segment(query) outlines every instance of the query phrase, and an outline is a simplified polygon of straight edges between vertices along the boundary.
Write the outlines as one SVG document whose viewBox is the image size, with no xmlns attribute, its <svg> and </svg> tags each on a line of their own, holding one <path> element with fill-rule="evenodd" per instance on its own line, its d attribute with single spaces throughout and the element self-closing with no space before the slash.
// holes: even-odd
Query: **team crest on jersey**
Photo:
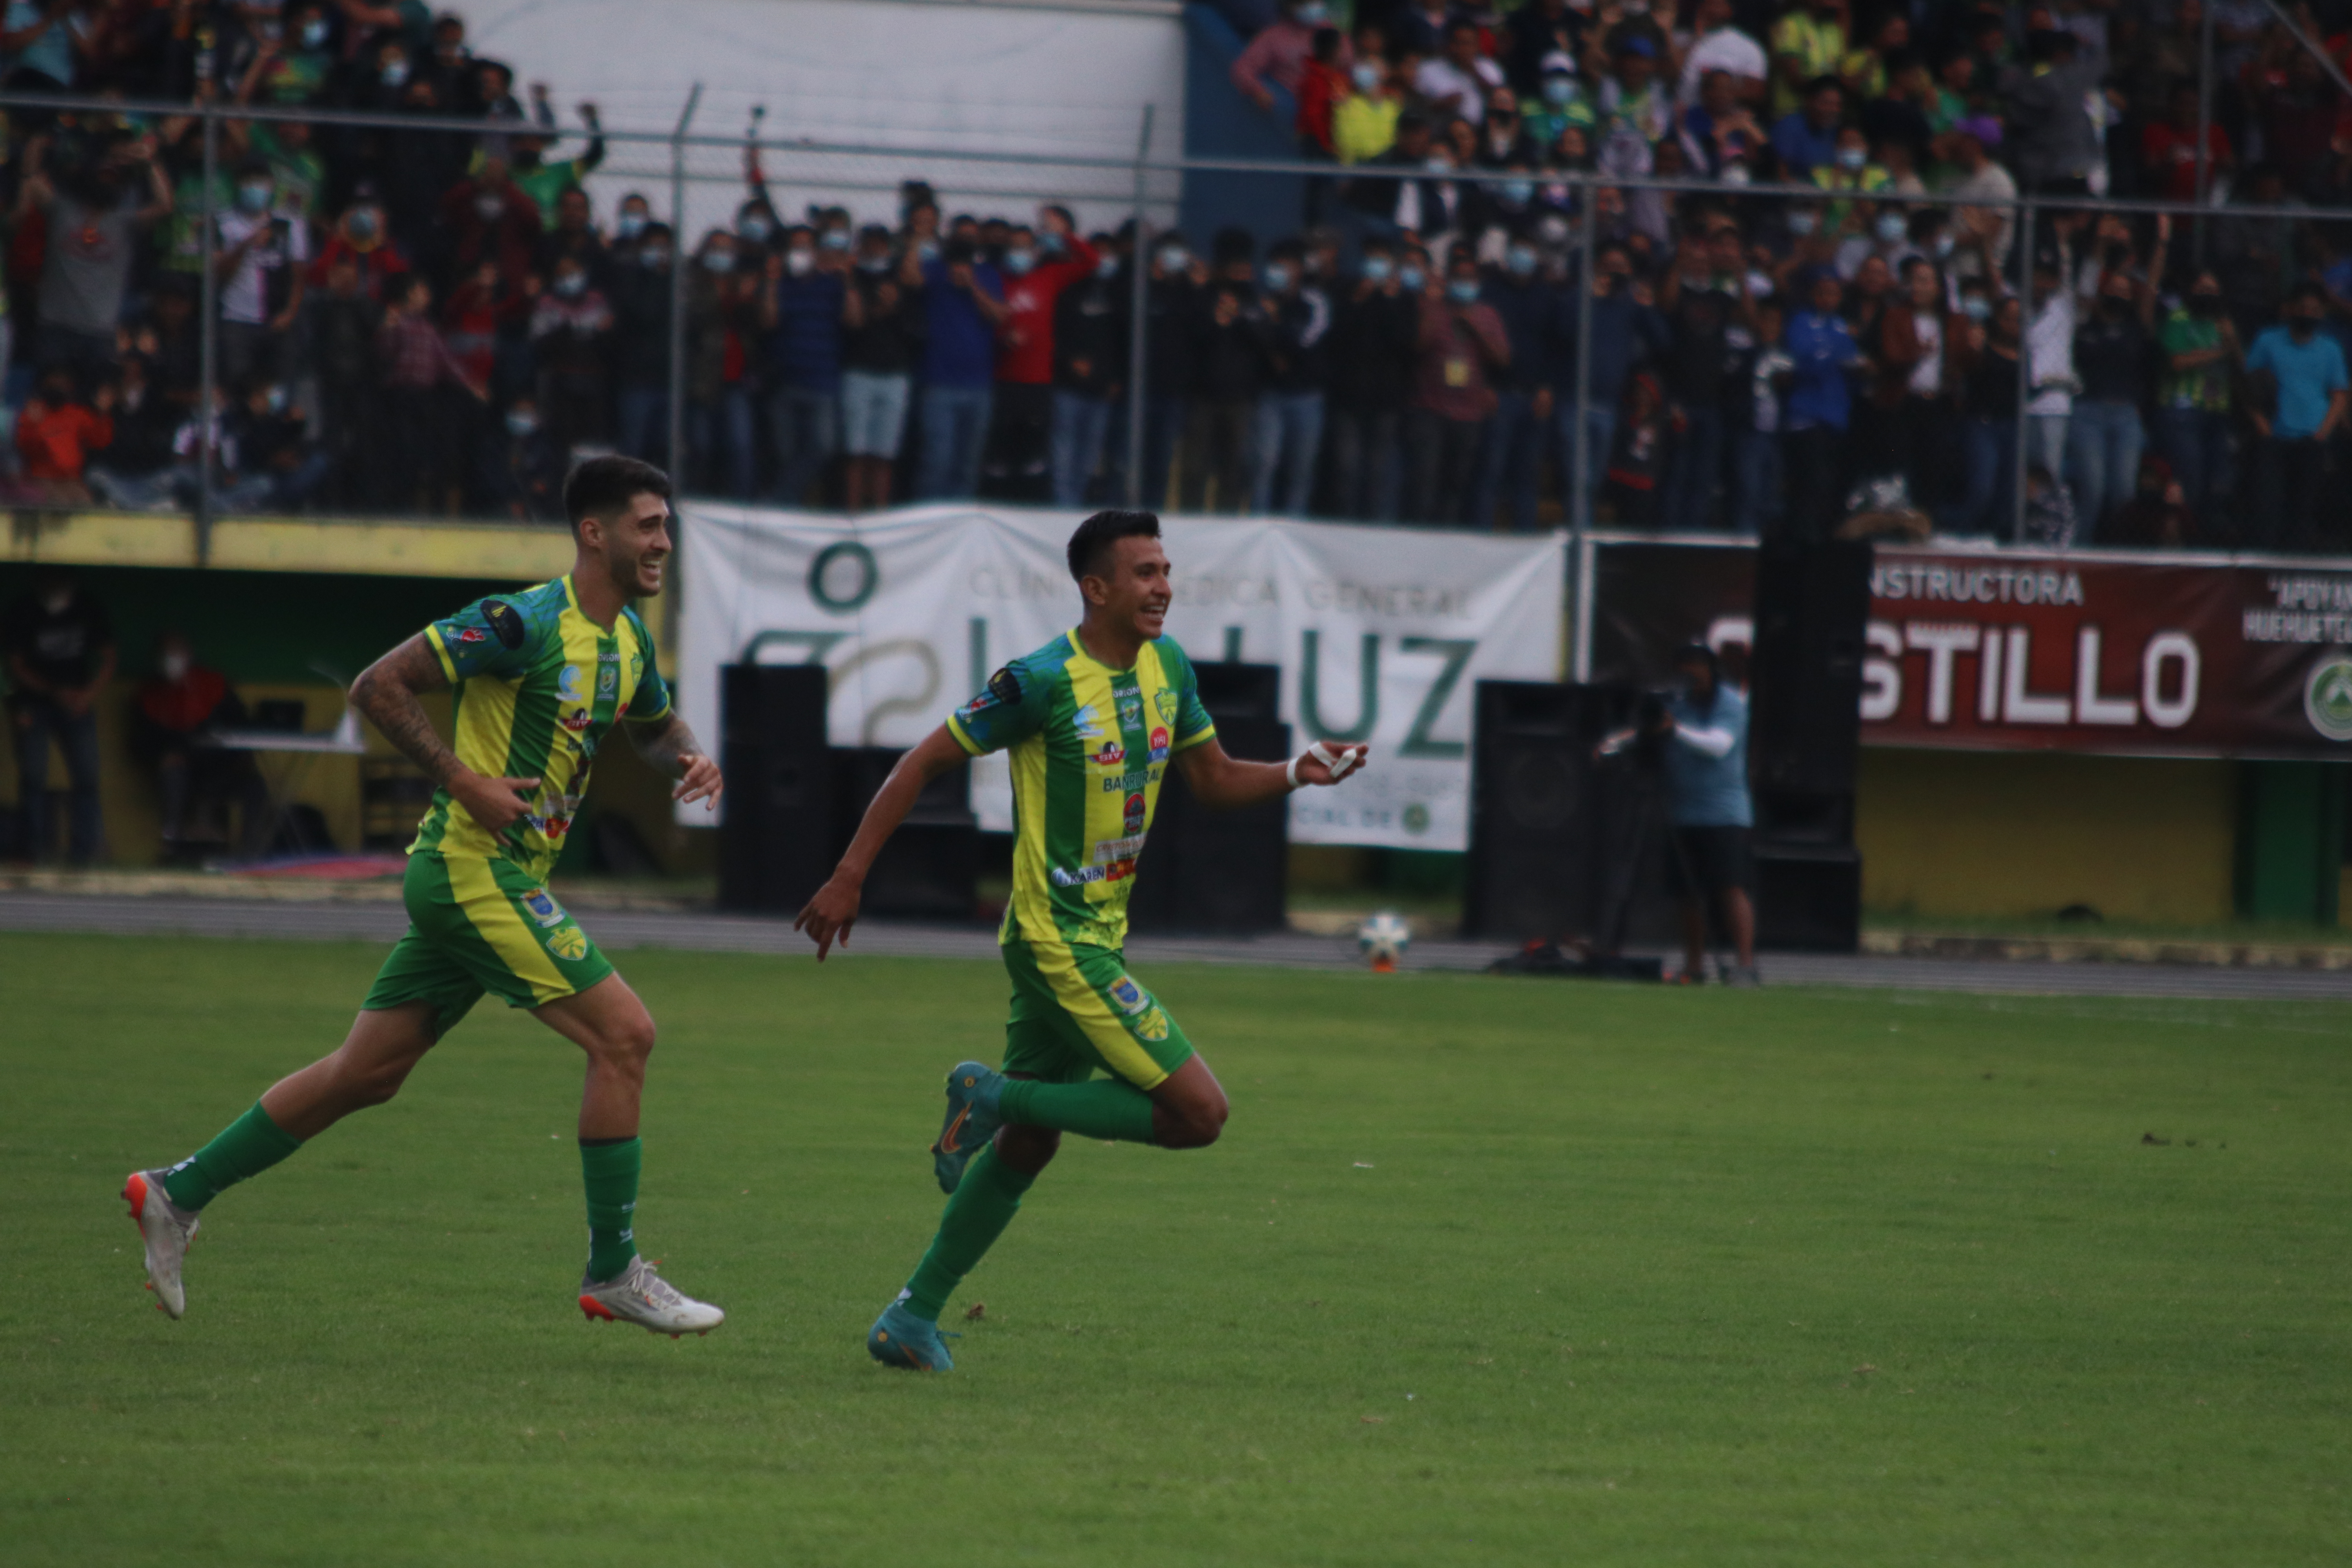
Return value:
<svg viewBox="0 0 2352 1568">
<path fill-rule="evenodd" d="M 558 698 L 566 702 L 583 702 L 587 700 L 584 672 L 580 666 L 567 664 L 561 668 L 557 680 Z"/>
<path fill-rule="evenodd" d="M 1117 695 L 1117 708 L 1121 727 L 1140 725 L 1142 720 L 1142 705 L 1139 694 L 1132 690 L 1125 690 Z"/>
<path fill-rule="evenodd" d="M 611 696 L 617 692 L 618 673 L 617 664 L 600 667 L 597 681 L 597 689 L 600 696 Z"/>
<path fill-rule="evenodd" d="M 1170 732 L 1165 727 L 1155 727 L 1150 731 L 1148 763 L 1163 763 L 1168 760 L 1170 745 Z"/>
<path fill-rule="evenodd" d="M 1164 687 L 1156 690 L 1153 695 L 1154 707 L 1160 720 L 1172 724 L 1178 710 L 1178 698 L 1174 691 Z"/>
<path fill-rule="evenodd" d="M 1116 740 L 1106 740 L 1100 749 L 1093 754 L 1090 760 L 1097 764 L 1107 767 L 1113 767 L 1122 765 L 1127 755 L 1124 747 Z"/>
<path fill-rule="evenodd" d="M 589 944 L 584 932 L 575 925 L 568 924 L 551 933 L 545 941 L 549 950 L 560 958 L 576 963 L 586 955 Z"/>
<path fill-rule="evenodd" d="M 1153 1042 L 1164 1041 L 1169 1036 L 1171 1029 L 1170 1021 L 1162 1010 L 1153 1006 L 1136 1020 L 1133 1026 L 1136 1034 L 1144 1040 Z"/>
<path fill-rule="evenodd" d="M 1108 990 L 1109 996 L 1124 1013 L 1132 1016 L 1141 1013 L 1149 1005 L 1149 1000 L 1139 985 L 1129 976 L 1123 974 Z"/>
<path fill-rule="evenodd" d="M 541 927 L 547 928 L 560 924 L 565 918 L 564 911 L 544 889 L 533 889 L 523 896 L 521 901 L 524 907 Z"/>
</svg>

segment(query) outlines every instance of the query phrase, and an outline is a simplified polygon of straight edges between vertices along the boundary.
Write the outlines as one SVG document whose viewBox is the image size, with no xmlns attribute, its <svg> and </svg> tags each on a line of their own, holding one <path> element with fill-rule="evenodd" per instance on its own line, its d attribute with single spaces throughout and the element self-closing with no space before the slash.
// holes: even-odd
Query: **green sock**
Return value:
<svg viewBox="0 0 2352 1568">
<path fill-rule="evenodd" d="M 905 1305 L 919 1318 L 935 1322 L 954 1288 L 979 1261 L 1012 1221 L 1035 1175 L 1017 1172 L 1000 1159 L 992 1144 L 970 1161 L 954 1194 L 948 1200 L 936 1237 L 908 1284 Z"/>
<path fill-rule="evenodd" d="M 642 1165 L 642 1140 L 634 1136 L 624 1139 L 580 1140 L 591 1246 L 587 1274 L 591 1282 L 601 1283 L 619 1275 L 636 1255 L 632 1226 Z"/>
<path fill-rule="evenodd" d="M 1147 1093 L 1117 1079 L 1099 1079 L 1076 1084 L 1056 1084 L 1014 1079 L 1007 1084 L 999 1101 L 1000 1115 L 1006 1123 L 1039 1126 L 1099 1139 L 1149 1143 L 1153 1138 L 1152 1103 Z"/>
<path fill-rule="evenodd" d="M 163 1173 L 163 1184 L 172 1203 L 184 1209 L 198 1211 L 226 1188 L 257 1174 L 287 1158 L 302 1146 L 301 1141 L 282 1131 L 257 1102 L 201 1149 Z"/>
</svg>

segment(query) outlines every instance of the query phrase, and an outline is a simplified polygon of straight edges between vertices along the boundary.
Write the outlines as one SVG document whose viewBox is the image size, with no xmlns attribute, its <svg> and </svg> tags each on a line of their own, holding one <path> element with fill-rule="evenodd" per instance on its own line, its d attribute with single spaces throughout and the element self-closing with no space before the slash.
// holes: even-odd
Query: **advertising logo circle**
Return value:
<svg viewBox="0 0 2352 1568">
<path fill-rule="evenodd" d="M 860 542 L 845 541 L 830 544 L 815 555 L 808 573 L 808 590 L 813 599 L 826 609 L 843 614 L 859 608 L 871 598 L 878 587 L 879 569 L 873 552 Z"/>
<path fill-rule="evenodd" d="M 2337 742 L 2352 742 L 2352 652 L 2334 648 L 2315 660 L 2306 679 L 2304 695 L 2305 714 L 2315 730 L 2325 738 Z"/>
</svg>

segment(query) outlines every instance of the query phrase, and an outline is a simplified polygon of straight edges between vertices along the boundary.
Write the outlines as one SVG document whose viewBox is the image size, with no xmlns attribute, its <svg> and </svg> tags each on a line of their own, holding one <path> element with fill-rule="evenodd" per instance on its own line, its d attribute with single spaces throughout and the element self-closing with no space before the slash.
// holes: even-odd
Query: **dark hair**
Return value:
<svg viewBox="0 0 2352 1568">
<path fill-rule="evenodd" d="M 575 533 L 585 518 L 611 514 L 624 507 L 638 493 L 653 493 L 667 501 L 674 495 L 671 480 L 664 471 L 642 460 L 620 455 L 604 455 L 583 459 L 572 467 L 565 480 L 562 492 L 565 513 Z"/>
<path fill-rule="evenodd" d="M 1148 510 L 1104 510 L 1087 518 L 1072 534 L 1066 547 L 1067 564 L 1073 579 L 1082 581 L 1085 576 L 1095 574 L 1118 540 L 1130 537 L 1160 538 L 1159 516 Z"/>
<path fill-rule="evenodd" d="M 1843 83 L 1834 75 L 1825 73 L 1815 77 L 1805 82 L 1801 90 L 1803 98 L 1809 100 L 1826 90 L 1835 90 L 1843 93 Z"/>
<path fill-rule="evenodd" d="M 2286 300 L 2289 305 L 2300 303 L 2308 300 L 2325 304 L 2327 300 L 2327 292 L 2324 286 L 2315 279 L 2306 278 L 2295 283 L 2288 291 Z"/>
</svg>

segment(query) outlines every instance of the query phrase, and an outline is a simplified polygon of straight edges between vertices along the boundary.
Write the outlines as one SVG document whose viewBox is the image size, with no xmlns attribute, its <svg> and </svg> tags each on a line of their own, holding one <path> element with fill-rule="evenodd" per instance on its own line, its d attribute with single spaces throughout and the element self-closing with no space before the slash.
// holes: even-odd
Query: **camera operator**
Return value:
<svg viewBox="0 0 2352 1568">
<path fill-rule="evenodd" d="M 1761 984 L 1755 963 L 1750 835 L 1753 816 L 1747 774 L 1748 702 L 1742 694 L 1723 685 L 1716 652 L 1702 643 L 1678 649 L 1673 664 L 1682 684 L 1661 702 L 1647 727 L 1662 749 L 1671 839 L 1667 864 L 1669 882 L 1680 903 L 1685 942 L 1684 984 L 1704 981 L 1709 900 L 1714 901 L 1737 952 L 1737 964 L 1723 972 L 1724 984 L 1747 987 Z"/>
</svg>

